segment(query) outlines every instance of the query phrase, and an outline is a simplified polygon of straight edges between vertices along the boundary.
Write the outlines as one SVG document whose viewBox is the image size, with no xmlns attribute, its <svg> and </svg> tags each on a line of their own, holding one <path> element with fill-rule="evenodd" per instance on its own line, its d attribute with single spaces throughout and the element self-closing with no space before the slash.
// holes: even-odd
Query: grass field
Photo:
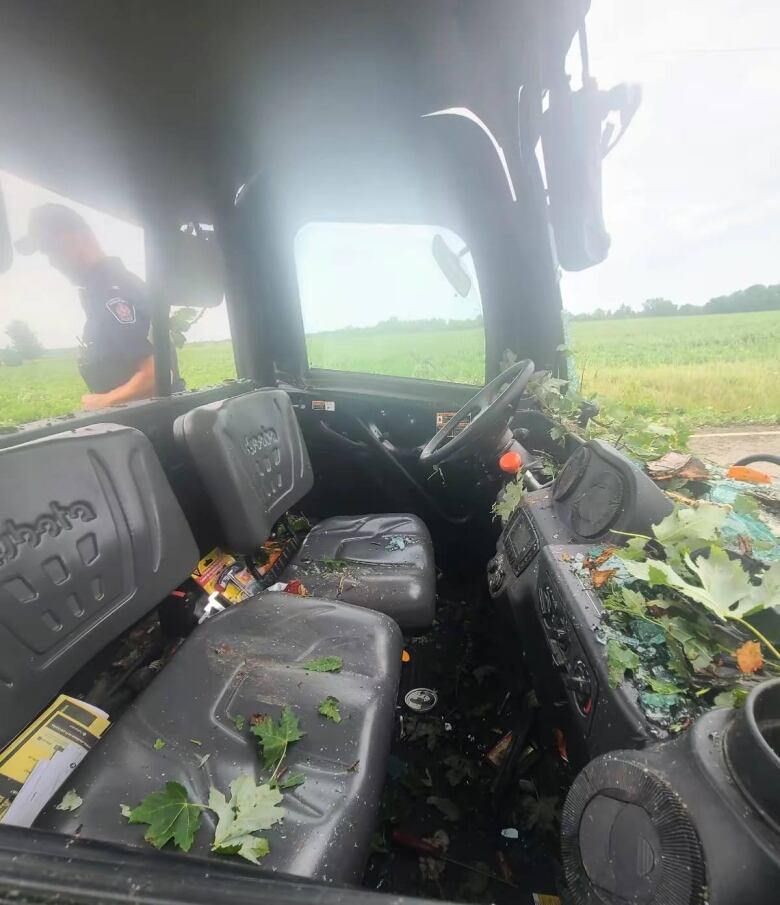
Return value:
<svg viewBox="0 0 780 905">
<path fill-rule="evenodd" d="M 648 414 L 677 413 L 687 416 L 693 425 L 742 422 L 780 423 L 780 312 L 572 323 L 571 340 L 585 392 L 626 404 Z M 480 384 L 485 367 L 481 330 L 462 330 L 389 334 L 346 332 L 309 336 L 309 354 L 312 366 Z M 84 390 L 72 355 L 45 358 L 16 368 L 0 367 L 0 424 L 11 425 L 77 410 Z M 229 343 L 187 345 L 180 353 L 180 368 L 190 388 L 208 385 L 236 376 Z"/>
</svg>

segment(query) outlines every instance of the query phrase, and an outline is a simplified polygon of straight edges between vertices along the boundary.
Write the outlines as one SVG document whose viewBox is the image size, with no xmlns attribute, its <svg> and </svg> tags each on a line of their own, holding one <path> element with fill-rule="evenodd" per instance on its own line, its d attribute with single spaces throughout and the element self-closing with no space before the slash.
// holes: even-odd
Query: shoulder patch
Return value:
<svg viewBox="0 0 780 905">
<path fill-rule="evenodd" d="M 136 315 L 135 308 L 133 304 L 120 297 L 113 297 L 106 302 L 106 307 L 118 322 L 125 325 L 136 323 Z"/>
</svg>

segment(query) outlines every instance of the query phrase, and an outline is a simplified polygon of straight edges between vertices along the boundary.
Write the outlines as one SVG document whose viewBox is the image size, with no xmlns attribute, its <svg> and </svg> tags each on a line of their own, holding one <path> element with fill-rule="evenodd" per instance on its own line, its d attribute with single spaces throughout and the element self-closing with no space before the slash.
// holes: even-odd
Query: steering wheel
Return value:
<svg viewBox="0 0 780 905">
<path fill-rule="evenodd" d="M 535 370 L 534 363 L 527 359 L 513 364 L 485 386 L 451 418 L 425 446 L 420 455 L 420 462 L 424 465 L 436 465 L 446 460 L 470 454 L 481 439 L 491 434 L 498 434 L 506 428 L 514 408 L 527 386 Z M 469 415 L 474 415 L 461 432 L 452 437 L 447 437 L 452 428 L 467 419 Z"/>
</svg>

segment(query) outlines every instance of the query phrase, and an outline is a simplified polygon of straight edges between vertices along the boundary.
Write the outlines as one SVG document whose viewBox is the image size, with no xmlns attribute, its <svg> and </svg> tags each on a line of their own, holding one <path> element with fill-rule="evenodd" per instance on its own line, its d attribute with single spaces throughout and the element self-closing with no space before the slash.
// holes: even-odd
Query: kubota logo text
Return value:
<svg viewBox="0 0 780 905">
<path fill-rule="evenodd" d="M 49 507 L 49 511 L 40 515 L 30 523 L 17 523 L 11 519 L 5 519 L 0 527 L 0 567 L 19 556 L 20 548 L 26 544 L 37 547 L 45 537 L 56 537 L 61 533 L 72 529 L 74 521 L 90 522 L 96 517 L 93 508 L 86 502 L 79 501 L 64 506 L 53 500 Z"/>
</svg>

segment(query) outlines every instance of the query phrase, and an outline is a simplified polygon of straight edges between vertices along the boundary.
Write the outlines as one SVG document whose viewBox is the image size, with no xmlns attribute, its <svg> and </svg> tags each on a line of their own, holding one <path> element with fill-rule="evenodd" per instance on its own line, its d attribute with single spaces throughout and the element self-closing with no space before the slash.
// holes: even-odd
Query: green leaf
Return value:
<svg viewBox="0 0 780 905">
<path fill-rule="evenodd" d="M 129 818 L 132 812 L 132 808 L 126 804 L 120 804 L 120 814 L 126 818 Z"/>
<path fill-rule="evenodd" d="M 648 571 L 648 583 L 654 586 L 669 586 L 669 580 L 666 571 L 660 568 L 651 561 Z"/>
<path fill-rule="evenodd" d="M 767 608 L 773 608 L 780 611 L 780 561 L 775 561 L 762 575 L 760 585 L 752 588 L 751 593 L 747 601 L 749 607 L 748 614 Z"/>
<path fill-rule="evenodd" d="M 666 695 L 677 694 L 683 693 L 685 690 L 675 683 L 670 681 L 650 676 L 648 679 L 648 684 L 654 693 Z"/>
<path fill-rule="evenodd" d="M 708 546 L 719 537 L 719 533 L 730 514 L 726 508 L 701 502 L 697 507 L 677 507 L 659 523 L 653 527 L 654 536 L 663 545 L 667 560 L 674 565 L 679 565 L 681 554 Z"/>
<path fill-rule="evenodd" d="M 649 540 L 644 537 L 631 537 L 627 543 L 621 548 L 615 549 L 614 555 L 623 560 L 641 561 L 646 558 L 645 548 Z"/>
<path fill-rule="evenodd" d="M 202 805 L 190 803 L 185 787 L 176 782 L 167 782 L 164 791 L 152 793 L 130 812 L 128 819 L 132 824 L 148 824 L 149 828 L 144 838 L 159 850 L 171 840 L 183 851 L 189 851 L 200 824 Z"/>
<path fill-rule="evenodd" d="M 328 696 L 318 707 L 318 712 L 327 718 L 337 723 L 340 723 L 342 718 L 339 709 L 339 700 L 332 696 Z"/>
<path fill-rule="evenodd" d="M 653 560 L 642 562 L 625 562 L 625 568 L 632 575 L 652 585 L 671 587 L 704 606 L 723 621 L 732 616 L 741 616 L 762 606 L 756 603 L 755 590 L 748 575 L 737 560 L 733 560 L 720 548 L 712 546 L 709 557 L 699 556 L 695 562 L 688 554 L 684 556 L 685 565 L 701 581 L 701 587 L 693 584 L 666 562 Z"/>
<path fill-rule="evenodd" d="M 348 565 L 348 561 L 330 557 L 322 557 L 321 559 L 316 561 L 318 566 L 328 572 L 338 572 L 346 569 Z"/>
<path fill-rule="evenodd" d="M 647 602 L 642 594 L 627 587 L 622 587 L 621 591 L 624 609 L 633 615 L 640 617 L 644 616 L 646 611 Z"/>
<path fill-rule="evenodd" d="M 342 668 L 343 662 L 341 657 L 337 656 L 328 656 L 308 661 L 303 664 L 303 668 L 309 671 L 322 672 L 339 672 Z"/>
<path fill-rule="evenodd" d="M 567 432 L 565 428 L 561 426 L 556 426 L 551 429 L 549 433 L 550 437 L 553 441 L 558 443 L 562 445 L 564 444 L 567 436 Z"/>
<path fill-rule="evenodd" d="M 289 707 L 284 707 L 278 722 L 274 720 L 272 716 L 267 716 L 251 728 L 251 732 L 258 738 L 264 761 L 265 768 L 273 768 L 282 760 L 289 744 L 302 738 L 305 733 L 300 731 L 297 718 Z"/>
<path fill-rule="evenodd" d="M 638 655 L 624 646 L 614 639 L 609 639 L 607 643 L 608 669 L 609 681 L 610 687 L 616 687 L 624 680 L 625 672 L 628 670 L 634 671 L 638 669 L 640 661 Z"/>
<path fill-rule="evenodd" d="M 525 489 L 521 473 L 518 473 L 513 480 L 507 483 L 498 499 L 493 505 L 491 511 L 494 517 L 499 518 L 504 526 L 508 522 L 511 516 L 523 501 L 525 494 Z"/>
<path fill-rule="evenodd" d="M 753 497 L 747 494 L 740 494 L 732 501 L 732 508 L 736 514 L 758 517 L 760 510 L 757 500 Z"/>
<path fill-rule="evenodd" d="M 281 792 L 267 784 L 257 785 L 250 774 L 241 774 L 230 783 L 230 801 L 217 789 L 211 786 L 208 805 L 218 816 L 212 850 L 219 853 L 236 854 L 254 863 L 270 851 L 267 839 L 254 836 L 254 832 L 269 829 L 284 818 L 284 809 L 278 806 L 283 798 Z"/>
<path fill-rule="evenodd" d="M 79 796 L 75 790 L 72 789 L 65 793 L 62 799 L 56 807 L 55 809 L 59 811 L 73 811 L 80 807 L 84 800 Z"/>
<path fill-rule="evenodd" d="M 723 620 L 733 615 L 741 617 L 755 608 L 755 603 L 748 599 L 755 591 L 750 579 L 738 560 L 730 558 L 725 551 L 717 547 L 712 547 L 708 557 L 699 556 L 695 561 L 689 556 L 685 557 L 686 566 L 699 577 L 703 589 L 695 598 Z"/>
<path fill-rule="evenodd" d="M 158 737 L 153 744 L 153 748 L 156 750 L 160 750 L 166 746 L 166 742 Z"/>
<path fill-rule="evenodd" d="M 715 696 L 713 703 L 713 707 L 741 707 L 748 695 L 748 691 L 740 687 L 736 687 L 723 692 Z"/>
<path fill-rule="evenodd" d="M 282 791 L 287 791 L 301 785 L 305 782 L 305 778 L 304 774 L 298 773 L 289 773 L 279 780 L 275 780 L 275 786 Z"/>
<path fill-rule="evenodd" d="M 718 651 L 717 645 L 700 637 L 694 632 L 692 624 L 686 619 L 680 616 L 675 616 L 665 621 L 666 626 L 669 636 L 681 646 L 685 657 L 696 671 L 706 670 L 711 664 Z M 672 669 L 677 675 L 681 672 L 676 669 Z"/>
<path fill-rule="evenodd" d="M 234 724 L 237 731 L 242 732 L 246 725 L 246 719 L 244 715 L 239 714 L 234 717 Z"/>
</svg>

